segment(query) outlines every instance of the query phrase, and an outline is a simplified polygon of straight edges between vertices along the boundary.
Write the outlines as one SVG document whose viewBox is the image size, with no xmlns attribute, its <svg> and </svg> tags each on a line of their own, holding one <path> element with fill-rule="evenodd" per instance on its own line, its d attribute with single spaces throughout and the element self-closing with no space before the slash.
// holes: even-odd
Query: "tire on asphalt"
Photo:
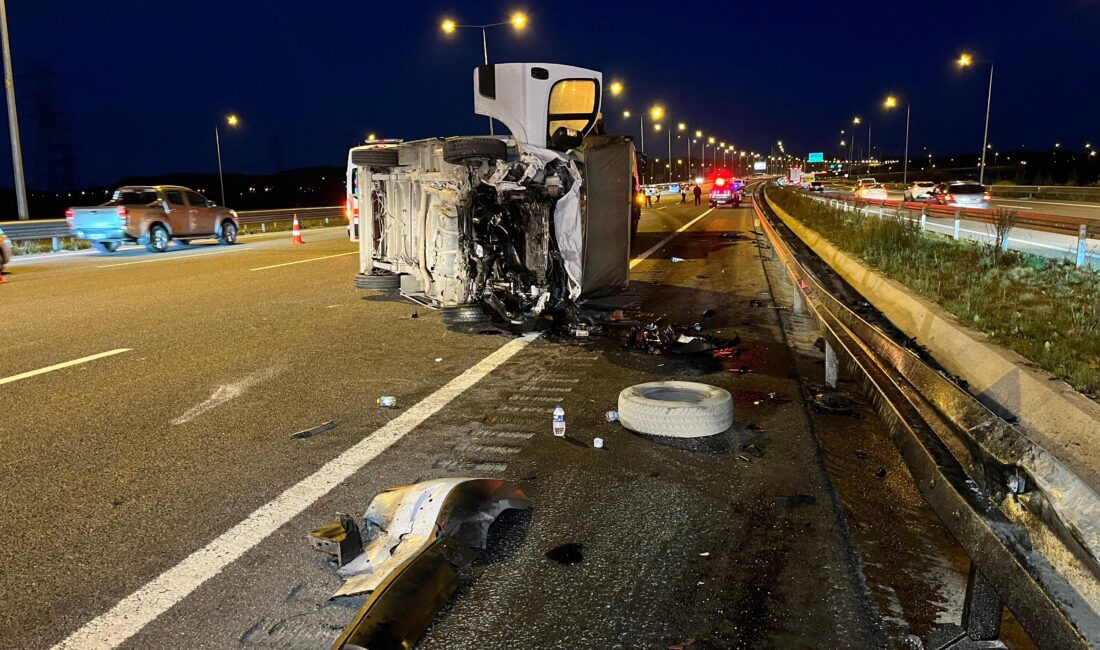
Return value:
<svg viewBox="0 0 1100 650">
<path fill-rule="evenodd" d="M 356 274 L 354 282 L 355 288 L 365 290 L 374 290 L 387 291 L 398 290 L 400 287 L 400 274 Z"/>
<path fill-rule="evenodd" d="M 150 227 L 148 235 L 149 239 L 146 248 L 149 252 L 161 253 L 166 251 L 170 241 L 170 237 L 166 227 L 157 223 Z"/>
<path fill-rule="evenodd" d="M 393 149 L 370 149 L 368 150 L 360 150 L 352 152 L 352 164 L 357 165 L 363 165 L 375 167 L 392 167 L 398 165 L 398 152 Z"/>
<path fill-rule="evenodd" d="M 223 245 L 234 245 L 237 241 L 238 230 L 236 223 L 229 219 L 227 219 L 222 224 L 222 229 L 218 241 Z"/>
<path fill-rule="evenodd" d="M 729 429 L 733 422 L 733 401 L 729 391 L 713 386 L 694 382 L 670 381 L 660 381 L 640 384 L 626 388 L 620 393 L 618 401 L 619 419 L 623 426 L 638 433 L 682 438 L 693 438 L 714 435 Z"/>
<path fill-rule="evenodd" d="M 459 137 L 447 139 L 443 144 L 443 157 L 446 162 L 452 164 L 460 164 L 470 159 L 485 159 L 491 162 L 507 159 L 507 145 L 501 140 L 490 138 L 468 138 Z"/>
<path fill-rule="evenodd" d="M 441 311 L 441 316 L 444 323 L 450 325 L 476 323 L 486 323 L 490 321 L 490 317 L 486 313 L 479 305 L 463 305 L 452 307 L 444 307 Z"/>
<path fill-rule="evenodd" d="M 119 249 L 120 242 L 93 242 L 93 245 L 96 250 L 103 253 L 112 253 Z"/>
</svg>

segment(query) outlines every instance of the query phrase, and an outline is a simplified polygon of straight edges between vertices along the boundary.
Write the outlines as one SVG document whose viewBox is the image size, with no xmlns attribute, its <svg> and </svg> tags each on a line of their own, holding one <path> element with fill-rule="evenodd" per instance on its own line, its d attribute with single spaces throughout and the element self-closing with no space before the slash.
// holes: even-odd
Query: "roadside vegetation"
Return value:
<svg viewBox="0 0 1100 650">
<path fill-rule="evenodd" d="M 1100 395 L 1100 272 L 1090 267 L 1076 268 L 1070 260 L 1056 260 L 1014 251 L 1001 251 L 998 247 L 967 240 L 958 241 L 935 233 L 921 232 L 918 224 L 897 217 L 870 218 L 824 205 L 794 191 L 769 187 L 768 196 L 781 207 L 841 249 L 862 259 L 865 263 L 939 305 L 962 320 L 1072 385 L 1076 389 L 1096 400 Z"/>
</svg>

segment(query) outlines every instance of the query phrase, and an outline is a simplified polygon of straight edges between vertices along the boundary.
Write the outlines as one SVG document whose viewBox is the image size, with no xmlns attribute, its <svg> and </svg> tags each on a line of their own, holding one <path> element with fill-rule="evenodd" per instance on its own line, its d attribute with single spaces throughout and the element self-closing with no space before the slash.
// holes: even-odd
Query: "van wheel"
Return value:
<svg viewBox="0 0 1100 650">
<path fill-rule="evenodd" d="M 507 159 L 507 146 L 503 141 L 492 138 L 468 138 L 459 137 L 447 139 L 443 144 L 443 159 L 450 164 L 461 164 L 467 160 L 476 159 L 484 159 L 492 162 Z"/>
<path fill-rule="evenodd" d="M 218 241 L 223 245 L 231 245 L 235 244 L 237 240 L 238 230 L 236 225 L 233 221 L 227 220 L 222 225 L 221 234 Z"/>
<path fill-rule="evenodd" d="M 488 314 L 484 311 L 480 305 L 461 305 L 463 306 L 445 307 L 440 310 L 442 321 L 446 324 L 450 325 L 476 323 L 486 323 L 491 320 Z"/>
<path fill-rule="evenodd" d="M 116 251 L 120 246 L 120 242 L 94 242 L 93 245 L 96 250 L 103 253 L 112 253 Z"/>
<path fill-rule="evenodd" d="M 400 289 L 401 275 L 385 272 L 377 268 L 373 274 L 364 274 L 360 273 L 355 276 L 354 284 L 357 289 L 387 291 L 395 291 Z"/>
<path fill-rule="evenodd" d="M 146 249 L 150 252 L 161 253 L 166 251 L 168 247 L 170 238 L 168 231 L 163 225 L 155 224 L 149 229 L 149 241 L 146 245 Z"/>
</svg>

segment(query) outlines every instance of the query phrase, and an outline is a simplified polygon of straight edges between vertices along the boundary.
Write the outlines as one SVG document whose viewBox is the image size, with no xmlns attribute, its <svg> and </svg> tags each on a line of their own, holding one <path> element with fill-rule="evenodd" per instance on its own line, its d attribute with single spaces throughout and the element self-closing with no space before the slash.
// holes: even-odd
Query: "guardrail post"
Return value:
<svg viewBox="0 0 1100 650">
<path fill-rule="evenodd" d="M 963 608 L 962 624 L 971 640 L 995 640 L 999 639 L 1003 610 L 1003 603 L 991 584 L 987 581 L 972 560 L 970 567 Z"/>
<path fill-rule="evenodd" d="M 1086 260 L 1087 225 L 1081 224 L 1079 227 L 1078 241 L 1077 246 L 1076 267 L 1080 267 L 1085 266 Z"/>
<path fill-rule="evenodd" d="M 261 223 L 261 232 L 266 233 L 266 223 Z"/>
<path fill-rule="evenodd" d="M 52 251 L 57 253 L 60 249 L 60 238 L 55 235 L 52 239 Z"/>
<path fill-rule="evenodd" d="M 798 281 L 792 278 L 792 291 L 793 295 L 792 312 L 800 314 L 805 313 L 805 309 L 804 298 L 801 292 L 801 289 Z"/>
<path fill-rule="evenodd" d="M 922 206 L 921 210 L 920 223 L 920 230 L 923 231 L 927 229 L 927 210 L 926 206 Z"/>
<path fill-rule="evenodd" d="M 956 209 L 954 216 L 953 234 L 953 238 L 958 239 L 960 238 L 961 224 L 961 209 Z"/>
</svg>

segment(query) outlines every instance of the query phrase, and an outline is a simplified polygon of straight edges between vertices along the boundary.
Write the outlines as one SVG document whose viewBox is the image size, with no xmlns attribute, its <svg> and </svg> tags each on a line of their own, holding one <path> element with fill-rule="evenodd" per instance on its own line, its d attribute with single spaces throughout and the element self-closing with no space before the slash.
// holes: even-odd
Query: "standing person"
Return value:
<svg viewBox="0 0 1100 650">
<path fill-rule="evenodd" d="M 661 191 L 659 187 L 655 187 L 654 189 L 654 193 L 656 198 L 655 202 L 658 206 L 660 204 L 661 196 Z"/>
<path fill-rule="evenodd" d="M 686 185 L 681 185 L 680 187 L 681 199 L 681 204 L 686 204 L 686 200 L 687 192 Z"/>
<path fill-rule="evenodd" d="M 646 187 L 644 191 L 646 203 L 646 207 L 652 207 L 652 188 Z"/>
<path fill-rule="evenodd" d="M 694 206 L 700 206 L 701 202 L 701 196 L 702 192 L 699 185 L 695 185 L 693 190 L 694 200 Z"/>
</svg>

